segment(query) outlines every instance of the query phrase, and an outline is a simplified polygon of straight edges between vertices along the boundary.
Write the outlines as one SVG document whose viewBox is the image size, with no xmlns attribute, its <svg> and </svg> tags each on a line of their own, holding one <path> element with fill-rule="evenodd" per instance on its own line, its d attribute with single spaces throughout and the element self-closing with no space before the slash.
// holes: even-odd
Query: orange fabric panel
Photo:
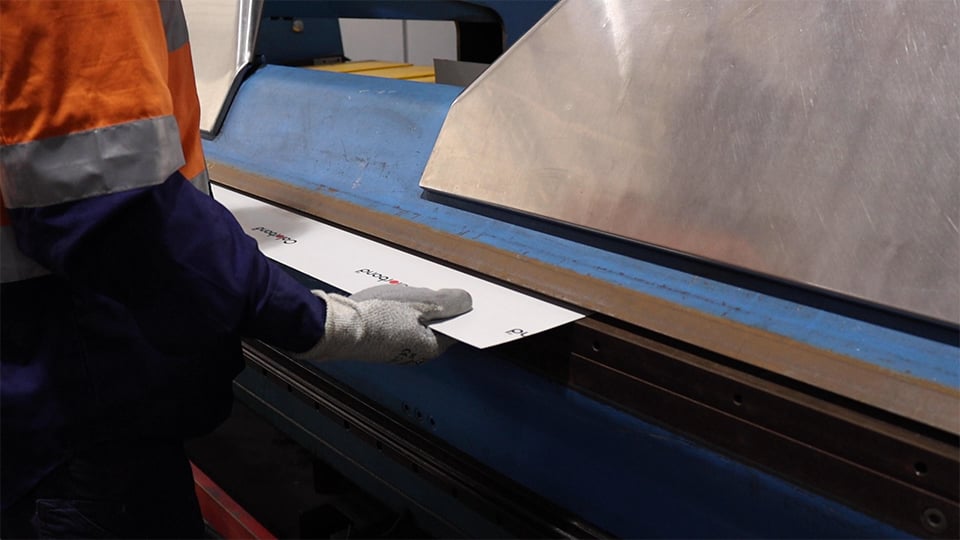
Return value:
<svg viewBox="0 0 960 540">
<path fill-rule="evenodd" d="M 200 130 L 200 108 L 193 68 L 191 52 L 189 44 L 185 44 L 176 50 L 169 53 L 169 63 L 168 82 L 173 101 L 173 105 L 179 128 L 185 163 L 180 172 L 188 180 L 193 178 L 204 170 L 205 164 L 201 143 Z"/>
<path fill-rule="evenodd" d="M 155 1 L 63 0 L 26 1 L 22 0 L 0 0 L 0 144 L 13 144 L 47 138 L 140 119 L 172 114 L 174 105 L 167 87 L 168 55 L 159 7 Z"/>
</svg>

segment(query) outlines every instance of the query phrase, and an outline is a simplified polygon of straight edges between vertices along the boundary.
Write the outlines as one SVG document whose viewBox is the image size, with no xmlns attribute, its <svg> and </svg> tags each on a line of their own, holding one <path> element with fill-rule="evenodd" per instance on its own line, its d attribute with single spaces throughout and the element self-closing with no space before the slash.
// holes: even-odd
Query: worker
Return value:
<svg viewBox="0 0 960 540">
<path fill-rule="evenodd" d="M 242 368 L 240 337 L 260 339 L 305 360 L 353 359 L 380 362 L 416 363 L 436 357 L 444 346 L 425 324 L 471 310 L 470 294 L 458 289 L 437 290 L 386 285 L 350 297 L 308 290 L 262 255 L 229 212 L 210 197 L 199 132 L 199 108 L 186 25 L 179 1 L 54 1 L 0 0 L 0 193 L 2 197 L 0 357 L 2 537 L 30 537 L 202 537 L 203 528 L 183 441 L 211 431 L 230 414 L 233 378 Z M 317 257 L 344 257 L 322 251 Z"/>
</svg>

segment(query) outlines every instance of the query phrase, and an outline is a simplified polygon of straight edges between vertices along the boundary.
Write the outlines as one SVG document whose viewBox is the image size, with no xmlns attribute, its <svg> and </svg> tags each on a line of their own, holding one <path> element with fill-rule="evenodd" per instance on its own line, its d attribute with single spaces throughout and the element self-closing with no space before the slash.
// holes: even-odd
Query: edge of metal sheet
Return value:
<svg viewBox="0 0 960 540">
<path fill-rule="evenodd" d="M 563 0 L 453 103 L 421 180 L 421 187 L 648 244 L 955 326 L 960 322 L 960 113 L 959 4 L 955 2 L 873 1 L 760 2 L 753 0 Z"/>
<path fill-rule="evenodd" d="M 264 0 L 183 0 L 184 15 L 187 21 L 195 72 L 197 90 L 201 106 L 200 126 L 202 131 L 213 135 L 218 130 L 240 79 L 252 63 L 257 31 Z"/>
</svg>

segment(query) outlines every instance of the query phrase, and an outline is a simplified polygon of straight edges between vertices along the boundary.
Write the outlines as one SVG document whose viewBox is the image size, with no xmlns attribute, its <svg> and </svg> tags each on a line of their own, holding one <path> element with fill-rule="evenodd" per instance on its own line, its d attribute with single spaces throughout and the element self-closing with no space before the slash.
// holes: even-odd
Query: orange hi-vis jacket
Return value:
<svg viewBox="0 0 960 540">
<path fill-rule="evenodd" d="M 185 21 L 179 0 L 0 0 L 0 192 L 3 225 L 0 229 L 0 369 L 0 455 L 0 510 L 14 506 L 75 450 L 105 441 L 176 441 L 208 432 L 230 415 L 233 377 L 242 369 L 241 337 L 256 338 L 288 351 L 306 351 L 322 338 L 327 305 L 264 256 L 228 210 L 210 197 L 199 131 L 199 106 Z"/>
<path fill-rule="evenodd" d="M 2 0 L 0 19 L 0 203 L 0 282 L 10 282 L 43 275 L 47 271 L 18 250 L 6 209 L 46 206 L 163 182 L 176 170 L 202 190 L 209 189 L 199 130 L 200 112 L 185 18 L 179 0 L 142 1 L 64 0 Z"/>
</svg>

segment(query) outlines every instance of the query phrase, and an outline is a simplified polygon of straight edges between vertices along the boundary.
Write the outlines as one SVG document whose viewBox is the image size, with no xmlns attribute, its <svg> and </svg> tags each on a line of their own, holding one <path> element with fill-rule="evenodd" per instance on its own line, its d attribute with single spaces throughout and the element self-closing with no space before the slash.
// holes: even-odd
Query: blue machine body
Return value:
<svg viewBox="0 0 960 540">
<path fill-rule="evenodd" d="M 293 14 L 300 18 L 334 19 L 341 18 L 403 19 L 414 20 L 440 20 L 496 23 L 502 28 L 505 46 L 509 47 L 531 27 L 555 4 L 557 0 L 472 0 L 466 1 L 448 0 L 328 0 L 307 3 L 302 0 L 266 0 L 263 9 L 263 18 L 289 16 Z"/>
<path fill-rule="evenodd" d="M 960 388 L 957 345 L 926 338 L 650 262 L 542 227 L 526 226 L 523 220 L 504 220 L 443 203 L 425 195 L 418 182 L 449 107 L 462 88 L 265 65 L 242 84 L 218 135 L 203 145 L 209 159 L 443 231 L 652 295 L 704 313 L 726 318 L 950 388 Z M 434 362 L 414 368 L 342 362 L 314 366 L 470 456 L 611 534 L 624 537 L 901 537 L 907 534 L 882 522 L 548 380 L 479 350 L 459 345 Z M 458 506 L 450 497 L 356 441 L 336 425 L 314 415 L 312 409 L 268 388 L 249 373 L 239 379 L 249 392 L 279 408 L 317 436 L 305 442 L 365 483 L 371 473 L 396 488 L 384 498 L 409 501 L 456 519 L 469 535 L 499 535 L 498 527 Z M 317 258 L 344 256 L 336 253 L 316 253 Z"/>
<path fill-rule="evenodd" d="M 339 22 L 339 18 L 353 18 L 454 21 L 458 23 L 487 24 L 499 29 L 502 34 L 502 43 L 495 44 L 502 50 L 512 45 L 555 4 L 555 0 L 472 0 L 468 2 L 447 0 L 328 0 L 321 2 L 306 2 L 302 0 L 265 0 L 258 34 L 256 54 L 271 64 L 299 64 L 317 59 L 337 59 L 344 55 Z M 294 17 L 304 23 L 299 31 L 291 32 L 291 21 Z"/>
<path fill-rule="evenodd" d="M 960 389 L 960 366 L 956 345 L 932 340 L 651 263 L 614 251 L 594 248 L 562 236 L 452 208 L 431 201 L 417 185 L 450 104 L 461 91 L 459 87 L 423 84 L 267 66 L 243 85 L 219 136 L 204 146 L 210 158 L 312 190 L 320 190 L 338 198 L 470 239 L 633 289 L 713 315 L 723 317 L 944 386 Z"/>
</svg>

